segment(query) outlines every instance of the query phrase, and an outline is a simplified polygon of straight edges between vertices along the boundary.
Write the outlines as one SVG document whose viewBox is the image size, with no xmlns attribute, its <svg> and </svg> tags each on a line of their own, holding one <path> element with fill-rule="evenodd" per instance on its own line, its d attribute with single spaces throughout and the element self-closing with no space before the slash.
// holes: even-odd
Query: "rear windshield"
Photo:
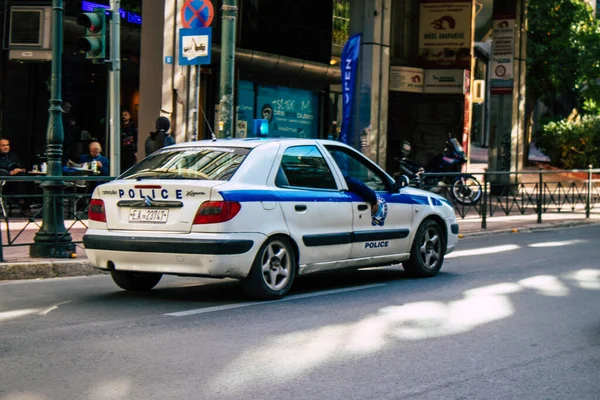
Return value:
<svg viewBox="0 0 600 400">
<path fill-rule="evenodd" d="M 229 180 L 237 170 L 251 149 L 243 148 L 209 147 L 187 147 L 185 148 L 168 148 L 154 153 L 143 160 L 121 175 L 119 179 L 183 179 L 206 180 Z"/>
</svg>

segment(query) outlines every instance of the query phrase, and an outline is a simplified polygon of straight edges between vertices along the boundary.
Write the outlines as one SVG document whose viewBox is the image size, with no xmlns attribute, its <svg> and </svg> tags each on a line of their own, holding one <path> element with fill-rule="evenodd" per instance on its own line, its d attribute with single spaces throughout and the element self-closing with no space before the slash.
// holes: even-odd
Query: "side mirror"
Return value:
<svg viewBox="0 0 600 400">
<path fill-rule="evenodd" d="M 409 186 L 410 182 L 409 178 L 405 175 L 402 175 L 396 179 L 396 183 L 399 189 L 400 188 L 401 188 Z"/>
</svg>

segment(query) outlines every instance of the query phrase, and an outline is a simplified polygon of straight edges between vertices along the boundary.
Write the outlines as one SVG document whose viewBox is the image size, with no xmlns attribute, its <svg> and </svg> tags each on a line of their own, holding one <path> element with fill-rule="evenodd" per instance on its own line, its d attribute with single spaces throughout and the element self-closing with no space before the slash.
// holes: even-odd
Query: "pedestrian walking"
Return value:
<svg viewBox="0 0 600 400">
<path fill-rule="evenodd" d="M 156 130 L 150 133 L 148 137 L 145 142 L 145 147 L 146 155 L 150 155 L 159 149 L 165 146 L 167 137 L 170 136 L 168 132 L 171 126 L 170 121 L 167 117 L 162 116 L 156 119 L 155 126 Z M 169 144 L 175 144 L 174 140 Z"/>
</svg>

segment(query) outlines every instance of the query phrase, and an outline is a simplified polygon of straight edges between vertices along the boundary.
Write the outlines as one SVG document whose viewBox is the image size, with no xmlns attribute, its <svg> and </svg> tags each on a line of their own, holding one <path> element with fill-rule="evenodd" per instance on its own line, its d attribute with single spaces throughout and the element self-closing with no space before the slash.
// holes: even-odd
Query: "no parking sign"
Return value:
<svg viewBox="0 0 600 400">
<path fill-rule="evenodd" d="M 211 26 L 214 16 L 214 8 L 212 2 L 209 0 L 186 0 L 182 7 L 180 16 L 182 25 L 185 28 L 203 28 Z"/>
</svg>

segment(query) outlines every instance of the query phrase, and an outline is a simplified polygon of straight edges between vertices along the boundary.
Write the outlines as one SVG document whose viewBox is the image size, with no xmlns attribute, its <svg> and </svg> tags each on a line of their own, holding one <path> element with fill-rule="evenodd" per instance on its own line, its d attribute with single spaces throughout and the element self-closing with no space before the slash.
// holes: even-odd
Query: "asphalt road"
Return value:
<svg viewBox="0 0 600 400">
<path fill-rule="evenodd" d="M 143 294 L 122 292 L 105 276 L 0 283 L 0 400 L 101 399 L 487 399 L 600 399 L 600 226 L 462 239 L 456 252 L 448 257 L 440 274 L 433 279 L 406 279 L 400 267 L 298 279 L 291 295 L 282 301 L 259 303 L 248 301 L 235 281 L 177 278 L 166 278 L 151 292 Z"/>
</svg>

